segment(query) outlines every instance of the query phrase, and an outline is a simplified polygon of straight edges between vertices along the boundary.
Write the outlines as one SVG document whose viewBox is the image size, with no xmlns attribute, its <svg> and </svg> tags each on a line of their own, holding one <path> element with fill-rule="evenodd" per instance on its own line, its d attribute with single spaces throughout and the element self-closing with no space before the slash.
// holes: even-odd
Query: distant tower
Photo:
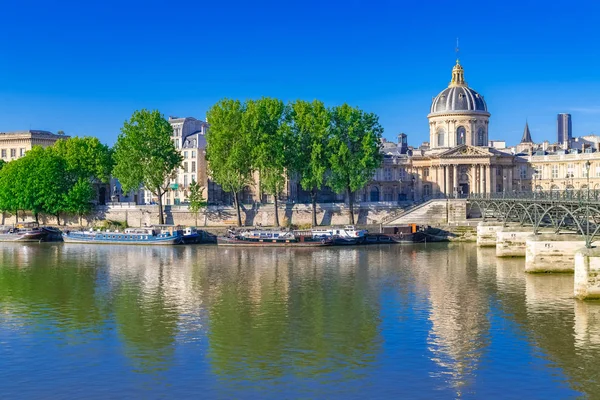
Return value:
<svg viewBox="0 0 600 400">
<path fill-rule="evenodd" d="M 529 143 L 533 143 L 528 125 L 527 121 L 526 124 L 522 138 L 520 143 L 522 144 Z"/>
<path fill-rule="evenodd" d="M 557 117 L 557 138 L 558 144 L 562 145 L 566 149 L 569 147 L 572 136 L 572 127 L 571 114 L 561 113 Z"/>
<path fill-rule="evenodd" d="M 406 154 L 408 150 L 407 137 L 408 136 L 404 133 L 400 133 L 398 136 L 398 146 L 400 149 L 400 153 L 402 154 Z"/>
</svg>

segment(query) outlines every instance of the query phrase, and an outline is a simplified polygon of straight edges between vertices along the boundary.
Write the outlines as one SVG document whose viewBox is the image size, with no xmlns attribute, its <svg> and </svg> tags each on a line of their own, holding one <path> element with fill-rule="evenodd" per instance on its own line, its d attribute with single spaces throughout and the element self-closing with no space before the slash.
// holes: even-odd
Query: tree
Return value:
<svg viewBox="0 0 600 400">
<path fill-rule="evenodd" d="M 82 225 L 82 217 L 90 212 L 92 208 L 92 204 L 91 200 L 95 196 L 95 191 L 89 179 L 80 178 L 70 189 L 64 196 L 64 211 L 78 216 L 80 225 Z"/>
<path fill-rule="evenodd" d="M 6 163 L 4 160 L 0 159 L 0 170 L 2 170 L 2 169 Z"/>
<path fill-rule="evenodd" d="M 51 148 L 55 153 L 64 159 L 67 165 L 67 169 L 72 179 L 73 185 L 81 178 L 86 178 L 93 181 L 97 181 L 109 184 L 113 165 L 111 149 L 102 143 L 95 137 L 73 137 L 66 140 L 57 141 Z"/>
<path fill-rule="evenodd" d="M 188 197 L 189 205 L 189 210 L 195 214 L 196 222 L 196 227 L 198 224 L 197 217 L 198 219 L 198 213 L 201 208 L 206 207 L 207 203 L 204 199 L 203 194 L 204 188 L 200 186 L 197 182 L 193 181 L 190 187 L 190 193 Z"/>
<path fill-rule="evenodd" d="M 57 133 L 57 135 L 65 135 L 65 132 L 62 130 L 58 130 Z"/>
<path fill-rule="evenodd" d="M 293 171 L 299 175 L 300 184 L 303 189 L 310 191 L 312 207 L 312 225 L 317 226 L 316 210 L 317 194 L 322 188 L 325 182 L 326 173 L 329 167 L 328 141 L 330 132 L 331 118 L 330 112 L 321 101 L 315 100 L 311 102 L 299 100 L 291 104 L 288 117 L 292 140 L 288 141 L 292 144 L 291 150 L 294 155 L 290 155 Z"/>
<path fill-rule="evenodd" d="M 172 128 L 168 121 L 157 111 L 140 110 L 142 111 L 135 111 L 129 121 L 124 122 L 114 150 L 114 159 L 115 165 L 113 174 L 120 182 L 125 192 L 140 188 L 142 185 L 158 198 L 159 212 L 159 223 L 164 224 L 163 197 L 168 188 L 170 178 L 183 159 L 171 140 Z"/>
<path fill-rule="evenodd" d="M 252 138 L 248 131 L 242 128 L 242 120 L 245 108 L 239 100 L 223 99 L 211 107 L 207 114 L 210 125 L 207 135 L 207 144 L 206 155 L 210 175 L 217 184 L 221 185 L 224 190 L 233 194 L 234 204 L 236 209 L 238 226 L 242 226 L 239 195 L 246 186 L 250 184 L 252 175 Z"/>
<path fill-rule="evenodd" d="M 45 148 L 36 146 L 22 158 L 24 164 L 23 168 L 27 175 L 21 176 L 20 181 L 24 183 L 19 195 L 23 209 L 30 210 L 34 215 L 37 222 L 39 213 L 43 213 L 56 216 L 57 220 L 57 224 L 60 224 L 60 213 L 65 211 L 64 199 L 71 186 L 71 182 L 68 178 L 67 165 L 65 160 L 50 148 Z"/>
<path fill-rule="evenodd" d="M 330 175 L 328 181 L 329 185 L 338 193 L 347 192 L 350 212 L 349 217 L 350 224 L 354 224 L 354 214 L 353 209 L 355 192 L 365 186 L 373 176 L 376 169 L 380 166 L 382 158 L 380 151 L 380 141 L 383 130 L 378 121 L 378 117 L 372 113 L 366 113 L 359 109 L 345 104 L 332 108 L 332 124 L 331 139 L 329 143 L 330 153 Z"/>
<path fill-rule="evenodd" d="M 286 107 L 281 100 L 270 98 L 262 98 L 255 101 L 247 101 L 243 119 L 243 127 L 253 139 L 252 163 L 259 172 L 260 191 L 274 196 L 275 218 L 275 226 L 279 226 L 278 205 L 278 198 L 285 186 L 286 179 L 285 174 L 288 164 L 286 153 L 285 115 Z"/>
</svg>

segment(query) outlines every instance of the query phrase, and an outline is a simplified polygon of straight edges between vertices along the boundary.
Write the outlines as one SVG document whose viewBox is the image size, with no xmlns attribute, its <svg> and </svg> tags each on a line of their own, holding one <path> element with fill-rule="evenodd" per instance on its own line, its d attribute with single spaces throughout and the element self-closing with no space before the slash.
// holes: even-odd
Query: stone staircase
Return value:
<svg viewBox="0 0 600 400">
<path fill-rule="evenodd" d="M 383 225 L 401 225 L 414 223 L 420 225 L 441 225 L 458 222 L 466 221 L 466 200 L 432 199 L 423 203 L 390 218 L 385 221 L 382 221 Z"/>
</svg>

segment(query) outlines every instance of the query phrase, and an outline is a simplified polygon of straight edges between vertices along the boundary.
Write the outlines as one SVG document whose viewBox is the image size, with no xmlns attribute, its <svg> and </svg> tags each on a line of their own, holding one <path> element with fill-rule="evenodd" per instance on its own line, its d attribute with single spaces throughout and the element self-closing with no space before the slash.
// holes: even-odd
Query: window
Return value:
<svg viewBox="0 0 600 400">
<path fill-rule="evenodd" d="M 16 149 L 10 149 L 10 153 L 11 157 L 16 157 Z"/>
<path fill-rule="evenodd" d="M 186 162 L 183 163 L 183 168 L 184 172 L 186 172 L 187 174 L 188 170 L 188 163 Z"/>
<path fill-rule="evenodd" d="M 457 128 L 456 135 L 456 141 L 457 145 L 462 145 L 466 143 L 466 129 L 462 126 L 461 126 Z"/>
<path fill-rule="evenodd" d="M 188 158 L 188 152 L 186 151 L 184 151 L 184 158 Z"/>
<path fill-rule="evenodd" d="M 193 161 L 191 163 L 191 171 L 189 172 L 196 172 L 196 163 L 197 162 Z"/>
<path fill-rule="evenodd" d="M 22 158 L 25 154 L 25 150 L 26 149 L 22 148 L 20 150 L 20 155 Z"/>
<path fill-rule="evenodd" d="M 389 181 L 393 180 L 392 179 L 392 172 L 390 168 L 385 168 L 384 173 L 384 180 Z"/>
<path fill-rule="evenodd" d="M 551 170 L 551 178 L 554 179 L 558 178 L 558 169 L 559 171 L 558 165 L 552 165 Z"/>
<path fill-rule="evenodd" d="M 187 187 L 188 185 L 188 176 L 186 175 L 184 175 L 184 187 Z"/>
<path fill-rule="evenodd" d="M 194 151 L 191 152 L 191 157 L 194 158 L 196 157 L 196 152 Z"/>
<path fill-rule="evenodd" d="M 595 175 L 596 177 L 600 177 L 600 163 L 596 163 L 596 168 L 595 166 L 596 171 Z"/>
<path fill-rule="evenodd" d="M 567 175 L 565 175 L 569 178 L 572 178 L 576 176 L 574 174 L 575 170 L 574 164 L 570 163 L 567 166 Z"/>
<path fill-rule="evenodd" d="M 522 165 L 520 168 L 520 178 L 522 179 L 526 179 L 527 177 L 527 167 L 526 165 Z"/>
<path fill-rule="evenodd" d="M 477 140 L 477 145 L 480 146 L 485 146 L 485 131 L 483 127 L 480 127 L 478 131 Z"/>
<path fill-rule="evenodd" d="M 445 131 L 441 128 L 437 130 L 437 146 L 440 147 L 444 147 L 445 143 L 444 139 L 445 135 Z"/>
<path fill-rule="evenodd" d="M 6 158 L 7 153 L 6 149 L 2 149 L 1 152 L 1 158 Z"/>
<path fill-rule="evenodd" d="M 424 168 L 423 171 L 423 178 L 428 178 L 429 176 L 429 168 Z"/>
<path fill-rule="evenodd" d="M 193 174 L 191 176 L 191 180 L 192 184 L 194 182 L 196 182 L 196 176 L 197 175 Z"/>
</svg>

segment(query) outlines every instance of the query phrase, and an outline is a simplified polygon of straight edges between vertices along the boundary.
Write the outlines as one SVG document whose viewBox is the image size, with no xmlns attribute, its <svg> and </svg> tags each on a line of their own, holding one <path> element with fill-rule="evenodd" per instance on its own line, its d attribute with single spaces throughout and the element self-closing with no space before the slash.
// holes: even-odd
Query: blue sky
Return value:
<svg viewBox="0 0 600 400">
<path fill-rule="evenodd" d="M 162 1 L 44 2 L 23 0 L 3 3 L 0 15 L 0 131 L 27 129 L 63 130 L 70 135 L 93 135 L 112 145 L 124 121 L 138 108 L 158 109 L 165 115 L 204 117 L 209 106 L 222 97 L 247 98 L 270 96 L 286 100 L 319 98 L 330 105 L 349 103 L 378 114 L 388 140 L 403 132 L 409 134 L 409 143 L 415 146 L 428 139 L 427 115 L 432 97 L 447 86 L 455 58 L 455 40 L 460 37 L 461 59 L 468 85 L 484 95 L 491 113 L 490 138 L 518 142 L 527 118 L 535 141 L 555 140 L 557 112 L 572 113 L 574 136 L 600 132 L 600 29 L 597 21 L 600 5 L 595 2 L 485 1 L 431 1 L 427 2 L 382 0 L 310 1 Z"/>
</svg>

